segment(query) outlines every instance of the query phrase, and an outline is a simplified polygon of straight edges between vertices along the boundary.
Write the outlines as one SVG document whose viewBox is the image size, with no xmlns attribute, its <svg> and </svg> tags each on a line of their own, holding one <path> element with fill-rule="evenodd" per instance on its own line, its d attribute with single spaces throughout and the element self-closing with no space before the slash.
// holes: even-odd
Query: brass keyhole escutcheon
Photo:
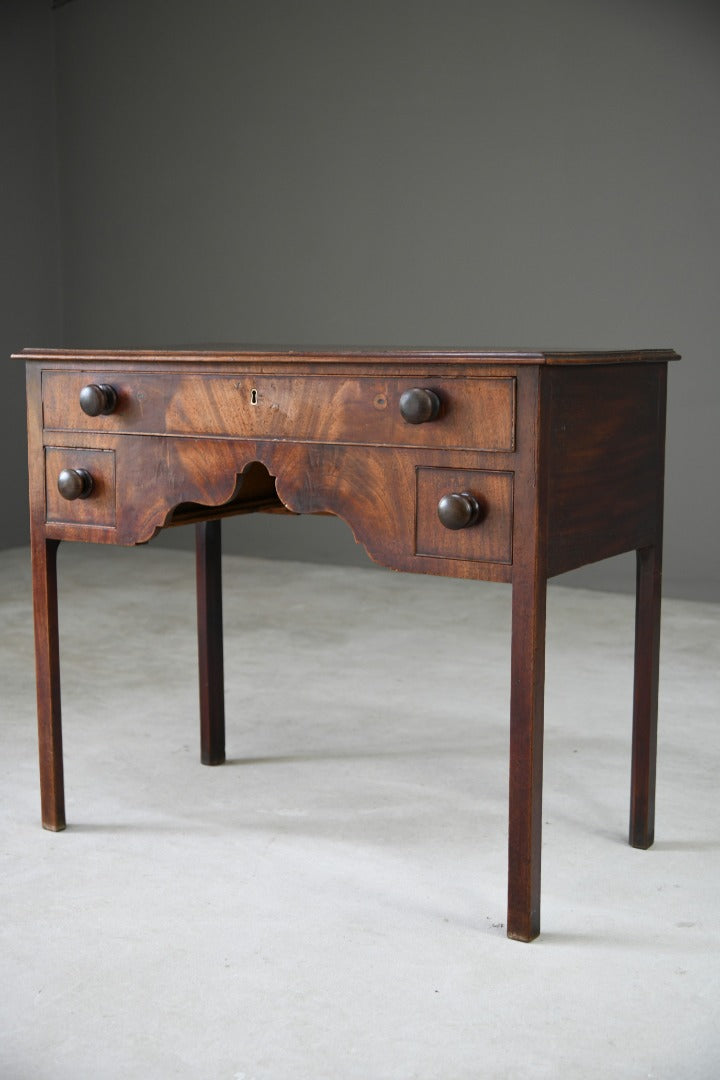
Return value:
<svg viewBox="0 0 720 1080">
<path fill-rule="evenodd" d="M 258 396 L 257 389 L 253 388 L 250 393 L 250 401 L 251 405 L 258 405 Z"/>
</svg>

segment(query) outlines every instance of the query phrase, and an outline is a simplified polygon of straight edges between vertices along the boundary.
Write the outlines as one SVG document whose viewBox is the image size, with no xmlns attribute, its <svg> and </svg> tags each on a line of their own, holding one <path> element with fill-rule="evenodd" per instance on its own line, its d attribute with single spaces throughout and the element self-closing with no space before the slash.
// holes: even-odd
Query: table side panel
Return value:
<svg viewBox="0 0 720 1080">
<path fill-rule="evenodd" d="M 541 448 L 548 480 L 548 576 L 555 575 L 598 560 L 654 543 L 662 516 L 662 484 L 664 447 L 665 383 L 667 364 L 636 365 L 619 373 L 612 367 L 578 368 L 547 368 L 542 371 L 544 408 L 551 410 L 547 446 Z"/>
</svg>

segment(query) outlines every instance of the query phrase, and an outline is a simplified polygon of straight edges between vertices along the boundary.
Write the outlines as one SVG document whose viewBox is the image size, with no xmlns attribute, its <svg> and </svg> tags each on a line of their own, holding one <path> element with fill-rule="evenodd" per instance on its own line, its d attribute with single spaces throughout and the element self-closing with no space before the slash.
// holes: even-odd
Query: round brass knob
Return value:
<svg viewBox="0 0 720 1080">
<path fill-rule="evenodd" d="M 412 388 L 404 392 L 401 396 L 399 402 L 400 413 L 406 422 L 412 424 L 419 424 L 435 420 L 439 413 L 441 404 L 439 396 L 433 391 L 425 388 Z"/>
<path fill-rule="evenodd" d="M 94 417 L 103 414 L 109 414 L 113 412 L 117 404 L 117 392 L 110 384 L 90 384 L 82 388 L 79 397 L 80 408 L 88 415 Z"/>
<path fill-rule="evenodd" d="M 458 530 L 466 528 L 477 523 L 481 516 L 482 510 L 481 504 L 476 497 L 466 492 L 445 494 L 438 502 L 438 516 L 443 526 L 451 530 Z"/>
<path fill-rule="evenodd" d="M 93 480 L 91 475 L 86 469 L 64 469 L 59 473 L 57 485 L 60 495 L 67 500 L 84 499 L 89 497 L 93 489 Z"/>
</svg>

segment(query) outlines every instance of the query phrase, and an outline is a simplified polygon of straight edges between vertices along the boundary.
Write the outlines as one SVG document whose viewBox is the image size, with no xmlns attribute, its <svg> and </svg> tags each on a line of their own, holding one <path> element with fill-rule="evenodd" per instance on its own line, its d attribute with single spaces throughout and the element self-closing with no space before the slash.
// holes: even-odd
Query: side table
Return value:
<svg viewBox="0 0 720 1080">
<path fill-rule="evenodd" d="M 204 764 L 220 764 L 225 758 L 220 519 L 241 513 L 333 513 L 345 519 L 372 559 L 398 570 L 512 584 L 509 837 L 507 933 L 526 942 L 539 934 L 546 582 L 549 577 L 622 552 L 637 551 L 636 637 L 631 776 L 630 844 L 645 849 L 653 843 L 667 363 L 679 357 L 671 350 L 600 352 L 444 350 L 287 350 L 232 348 L 212 351 L 26 349 L 28 439 L 42 815 L 45 828 L 65 828 L 58 635 L 56 553 L 60 540 L 131 545 L 147 543 L 161 528 L 196 523 L 201 753 Z"/>
</svg>

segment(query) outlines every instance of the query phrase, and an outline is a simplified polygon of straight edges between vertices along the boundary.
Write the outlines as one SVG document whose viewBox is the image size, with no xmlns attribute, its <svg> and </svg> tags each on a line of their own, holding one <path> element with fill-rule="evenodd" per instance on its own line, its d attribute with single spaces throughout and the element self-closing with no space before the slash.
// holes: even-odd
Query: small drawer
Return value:
<svg viewBox="0 0 720 1080">
<path fill-rule="evenodd" d="M 515 377 L 489 376 L 464 378 L 413 376 L 268 375 L 243 372 L 235 375 L 146 371 L 94 371 L 44 371 L 43 376 L 43 422 L 46 430 L 59 430 L 225 437 L 243 439 L 282 440 L 513 452 L 515 444 Z M 425 422 L 410 423 L 402 416 L 400 400 L 407 391 L 431 392 L 438 404 L 437 413 Z M 111 388 L 110 410 L 89 416 L 80 408 L 80 393 L 89 386 L 97 392 L 106 385 Z"/>
<path fill-rule="evenodd" d="M 46 502 L 46 521 L 56 523 L 83 524 L 97 526 L 116 527 L 115 476 L 115 451 L 109 450 L 46 446 L 45 451 Z M 90 477 L 91 489 L 89 495 L 69 499 L 63 496 L 58 488 L 58 481 L 63 470 L 71 470 L 82 477 L 86 475 Z"/>
<path fill-rule="evenodd" d="M 415 555 L 483 562 L 511 564 L 512 560 L 513 478 L 511 472 L 418 467 L 416 471 L 416 526 Z M 466 526 L 448 528 L 439 517 L 439 505 L 444 496 L 461 495 L 470 496 L 468 504 L 476 509 L 478 518 Z"/>
</svg>

